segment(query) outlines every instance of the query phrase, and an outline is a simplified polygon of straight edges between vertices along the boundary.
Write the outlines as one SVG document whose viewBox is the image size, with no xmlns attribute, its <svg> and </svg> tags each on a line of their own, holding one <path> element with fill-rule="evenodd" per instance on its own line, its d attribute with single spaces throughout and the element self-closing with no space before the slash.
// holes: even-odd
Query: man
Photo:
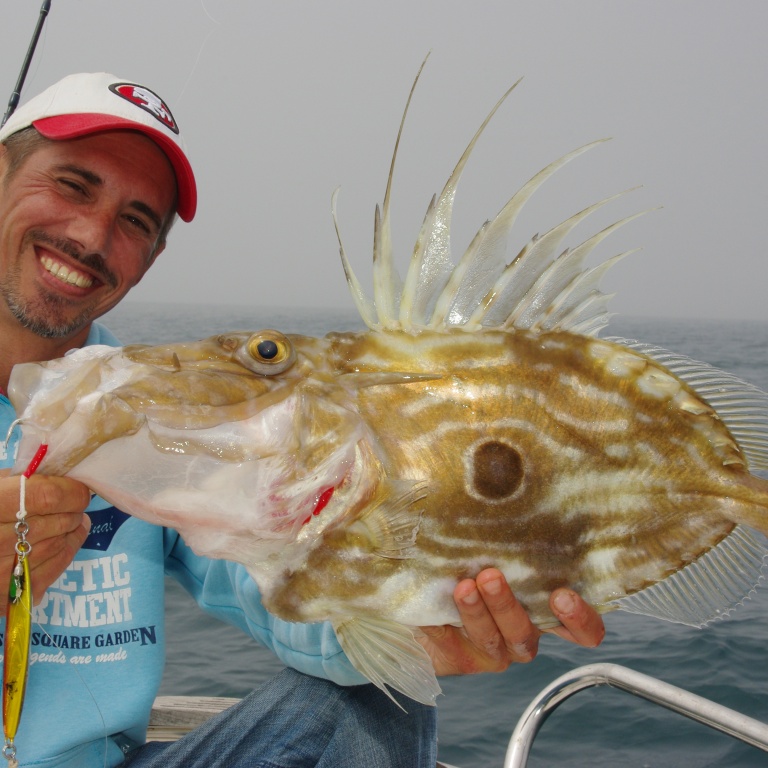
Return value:
<svg viewBox="0 0 768 768">
<path fill-rule="evenodd" d="M 351 668 L 328 625 L 295 625 L 277 620 L 264 610 L 255 584 L 240 565 L 196 557 L 175 532 L 143 523 L 90 496 L 87 487 L 70 479 L 33 475 L 25 487 L 34 601 L 31 667 L 22 721 L 15 742 L 21 764 L 56 766 L 335 766 L 435 766 L 436 710 L 403 700 L 407 715 Z M 67 77 L 21 107 L 0 131 L 0 386 L 4 394 L 12 367 L 17 363 L 55 358 L 78 346 L 118 342 L 94 320 L 117 304 L 143 276 L 163 249 L 175 215 L 190 222 L 196 209 L 196 184 L 171 111 L 151 89 L 105 74 L 81 74 Z M 164 656 L 163 574 L 172 573 L 209 612 L 241 628 L 275 651 L 289 669 L 234 709 L 175 744 L 143 745 L 150 708 L 160 683 Z M 440 674 L 459 674 L 502 669 L 535 656 L 539 636 L 499 572 L 491 569 L 456 586 L 455 598 L 465 627 L 428 627 L 422 640 Z M 568 589 L 553 594 L 553 608 L 562 622 L 561 636 L 584 645 L 598 644 L 604 628 L 597 614 Z M 0 476 L 0 592 L 3 605 L 17 537 L 14 527 L 19 503 L 19 478 Z M 3 435 L 15 417 L 6 396 L 0 396 L 0 431 Z M 0 466 L 13 464 L 13 438 Z"/>
</svg>

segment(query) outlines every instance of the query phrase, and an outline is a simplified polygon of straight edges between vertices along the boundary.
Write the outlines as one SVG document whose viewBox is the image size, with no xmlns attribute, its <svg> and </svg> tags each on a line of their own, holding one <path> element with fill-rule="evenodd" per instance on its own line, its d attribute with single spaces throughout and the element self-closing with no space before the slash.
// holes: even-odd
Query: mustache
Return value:
<svg viewBox="0 0 768 768">
<path fill-rule="evenodd" d="M 38 242 L 52 247 L 88 269 L 93 273 L 103 282 L 114 288 L 117 284 L 117 278 L 107 265 L 105 260 L 99 253 L 86 253 L 72 241 L 66 238 L 55 237 L 42 230 L 30 230 L 27 237 L 28 240 Z"/>
</svg>

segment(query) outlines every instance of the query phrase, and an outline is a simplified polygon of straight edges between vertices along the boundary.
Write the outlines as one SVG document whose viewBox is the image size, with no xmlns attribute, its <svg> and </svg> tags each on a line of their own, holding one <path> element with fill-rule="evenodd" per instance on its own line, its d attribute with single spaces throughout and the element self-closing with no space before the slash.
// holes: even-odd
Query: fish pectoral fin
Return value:
<svg viewBox="0 0 768 768">
<path fill-rule="evenodd" d="M 414 549 L 421 521 L 421 510 L 416 509 L 414 505 L 426 496 L 426 484 L 418 482 L 398 481 L 383 483 L 377 498 L 365 511 L 359 520 L 366 528 L 367 536 L 376 554 L 384 557 L 396 559 L 406 559 L 414 556 Z"/>
<path fill-rule="evenodd" d="M 387 687 L 388 686 L 425 705 L 434 706 L 436 698 L 441 692 L 431 660 L 425 649 L 417 642 L 411 629 L 394 621 L 365 618 L 332 620 L 332 625 L 341 646 L 353 666 L 380 689 L 402 709 L 402 705 L 395 699 Z"/>
</svg>

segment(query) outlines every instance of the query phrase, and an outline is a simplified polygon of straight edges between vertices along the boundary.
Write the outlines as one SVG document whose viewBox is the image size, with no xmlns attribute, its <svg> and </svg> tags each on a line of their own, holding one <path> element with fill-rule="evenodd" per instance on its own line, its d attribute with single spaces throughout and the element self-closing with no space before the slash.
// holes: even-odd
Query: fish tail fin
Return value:
<svg viewBox="0 0 768 768">
<path fill-rule="evenodd" d="M 733 510 L 734 522 L 751 528 L 768 537 L 768 480 L 745 472 L 740 478 L 740 484 L 749 489 L 751 498 L 740 503 L 735 504 Z"/>
<path fill-rule="evenodd" d="M 398 707 L 403 708 L 388 690 L 388 686 L 425 705 L 434 706 L 437 697 L 441 692 L 430 657 L 422 646 L 415 640 L 413 632 L 407 627 L 394 621 L 368 618 L 350 618 L 331 621 L 341 646 L 354 667 L 389 697 Z"/>
<path fill-rule="evenodd" d="M 675 574 L 648 588 L 618 600 L 612 605 L 629 612 L 640 613 L 699 627 L 723 617 L 749 597 L 764 575 L 768 554 L 768 482 L 758 474 L 768 472 L 768 394 L 733 375 L 710 365 L 650 344 L 616 337 L 608 339 L 649 357 L 687 384 L 716 415 L 716 420 L 726 426 L 728 434 L 712 429 L 710 437 L 713 447 L 720 455 L 724 468 L 730 468 L 738 475 L 733 494 L 727 494 L 734 502 L 728 506 L 728 516 L 737 527 L 711 550 Z M 680 402 L 685 410 L 706 415 L 695 402 Z"/>
</svg>

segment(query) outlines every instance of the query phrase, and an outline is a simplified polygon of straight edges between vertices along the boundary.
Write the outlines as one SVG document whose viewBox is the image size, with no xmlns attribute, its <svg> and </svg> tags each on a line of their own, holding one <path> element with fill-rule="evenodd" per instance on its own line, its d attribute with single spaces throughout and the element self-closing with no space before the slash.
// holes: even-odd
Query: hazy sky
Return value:
<svg viewBox="0 0 768 768">
<path fill-rule="evenodd" d="M 660 207 L 605 241 L 597 257 L 633 248 L 643 249 L 618 265 L 605 283 L 617 293 L 611 309 L 627 315 L 768 318 L 765 220 L 768 200 L 768 56 L 765 51 L 768 5 L 764 0 L 489 0 L 304 0 L 54 0 L 22 97 L 28 98 L 71 71 L 106 71 L 147 84 L 168 102 L 182 130 L 199 183 L 199 212 L 193 224 L 177 223 L 165 253 L 127 300 L 279 306 L 352 306 L 340 264 L 330 209 L 331 192 L 340 185 L 339 213 L 346 250 L 366 286 L 369 282 L 374 205 L 382 200 L 397 128 L 413 77 L 427 52 L 432 52 L 414 99 L 401 146 L 393 193 L 393 235 L 400 265 L 406 264 L 430 197 L 439 191 L 480 121 L 510 84 L 525 78 L 490 124 L 466 170 L 456 198 L 454 255 L 457 259 L 482 221 L 495 215 L 513 192 L 548 162 L 595 138 L 613 138 L 563 169 L 540 190 L 519 222 L 509 257 L 534 233 L 544 231 L 603 196 L 642 185 L 578 231 L 583 235 L 636 211 Z M 0 28 L 2 112 L 11 92 L 40 9 L 40 0 L 5 0 Z"/>
</svg>

